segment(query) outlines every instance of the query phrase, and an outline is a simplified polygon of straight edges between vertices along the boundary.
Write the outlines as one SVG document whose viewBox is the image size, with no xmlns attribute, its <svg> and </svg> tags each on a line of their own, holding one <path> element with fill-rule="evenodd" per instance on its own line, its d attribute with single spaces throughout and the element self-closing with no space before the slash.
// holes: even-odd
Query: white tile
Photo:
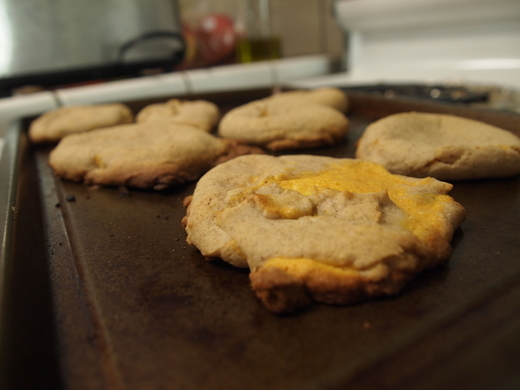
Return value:
<svg viewBox="0 0 520 390">
<path fill-rule="evenodd" d="M 248 64 L 239 64 L 187 71 L 186 74 L 188 81 L 190 92 L 195 94 L 201 93 L 250 89 L 268 87 L 274 84 L 273 66 L 269 60 L 264 62 L 260 62 Z"/>
<path fill-rule="evenodd" d="M 57 96 L 63 105 L 89 104 L 99 104 L 113 102 L 119 102 L 184 95 L 187 93 L 186 82 L 185 78 L 182 72 L 177 72 L 173 73 L 156 76 L 149 76 L 110 82 L 99 84 L 64 89 L 56 91 Z"/>
<path fill-rule="evenodd" d="M 283 83 L 290 81 L 318 76 L 328 74 L 330 73 L 330 59 L 324 55 L 315 55 L 313 56 L 306 56 L 296 57 L 273 61 L 273 65 L 278 82 Z"/>
<path fill-rule="evenodd" d="M 329 73 L 330 69 L 330 62 L 327 56 L 321 55 L 303 56 L 270 61 L 265 61 L 246 64 L 238 64 L 188 71 L 185 73 L 188 80 L 188 87 L 191 93 L 203 93 L 221 91 L 242 90 L 258 88 L 269 88 L 288 81 L 321 75 Z"/>
<path fill-rule="evenodd" d="M 58 107 L 58 104 L 54 96 L 51 92 L 41 92 L 28 95 L 22 95 L 0 99 L 0 123 L 6 123 L 20 118 L 38 115 L 44 112 Z"/>
</svg>

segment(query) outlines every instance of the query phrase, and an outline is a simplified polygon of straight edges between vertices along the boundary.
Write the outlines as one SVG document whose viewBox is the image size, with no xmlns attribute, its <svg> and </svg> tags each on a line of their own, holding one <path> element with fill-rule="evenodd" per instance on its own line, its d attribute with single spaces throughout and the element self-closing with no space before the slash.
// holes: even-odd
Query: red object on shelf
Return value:
<svg viewBox="0 0 520 390">
<path fill-rule="evenodd" d="M 187 25 L 183 26 L 183 31 L 186 43 L 186 53 L 182 68 L 189 68 L 215 65 L 223 63 L 227 63 L 235 59 L 235 51 L 238 39 L 238 35 L 235 29 L 233 20 L 229 17 L 223 14 L 210 14 L 202 18 L 196 27 L 191 27 Z"/>
</svg>

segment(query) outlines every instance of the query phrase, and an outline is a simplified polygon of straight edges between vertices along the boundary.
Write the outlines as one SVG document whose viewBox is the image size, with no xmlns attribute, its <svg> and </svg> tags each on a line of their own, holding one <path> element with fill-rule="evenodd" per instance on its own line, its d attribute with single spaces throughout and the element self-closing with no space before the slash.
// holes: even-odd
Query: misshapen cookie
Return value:
<svg viewBox="0 0 520 390">
<path fill-rule="evenodd" d="M 379 296 L 397 293 L 414 276 L 426 268 L 432 268 L 448 259 L 451 252 L 450 242 L 454 231 L 466 217 L 464 208 L 447 195 L 453 185 L 432 178 L 418 179 L 391 174 L 378 164 L 358 160 L 302 155 L 277 157 L 265 156 L 242 156 L 214 168 L 200 179 L 188 206 L 184 222 L 188 243 L 197 247 L 207 258 L 220 258 L 236 266 L 251 268 L 250 278 L 253 290 L 270 311 L 279 313 L 291 311 L 315 301 L 333 304 L 348 304 Z"/>
<path fill-rule="evenodd" d="M 451 181 L 505 177 L 520 174 L 520 139 L 510 132 L 482 122 L 451 115 L 410 112 L 388 116 L 369 125 L 358 142 L 356 153 L 357 158 L 376 162 L 381 164 L 394 173 L 417 177 L 433 176 L 441 180 Z"/>
<path fill-rule="evenodd" d="M 127 106 L 119 103 L 115 104 L 64 106 L 43 114 L 33 121 L 29 129 L 29 138 L 33 143 L 57 142 L 64 137 L 71 134 L 133 122 L 134 117 L 131 111 Z"/>
<path fill-rule="evenodd" d="M 218 130 L 219 135 L 225 138 L 238 140 L 272 150 L 283 150 L 305 148 L 310 148 L 339 143 L 344 140 L 348 130 L 349 122 L 340 109 L 347 109 L 347 100 L 345 94 L 338 90 L 330 89 L 311 91 L 296 91 L 281 93 L 274 96 L 249 103 L 229 111 L 221 120 Z"/>
<path fill-rule="evenodd" d="M 197 179 L 227 153 L 231 147 L 230 143 L 189 126 L 177 125 L 175 130 L 171 130 L 171 124 L 164 122 L 130 124 L 73 135 L 64 138 L 51 153 L 49 163 L 57 176 L 65 179 L 92 184 L 111 186 L 125 186 L 143 189 L 163 189 L 183 182 Z"/>
<path fill-rule="evenodd" d="M 202 100 L 189 101 L 187 100 L 171 99 L 164 103 L 151 104 L 143 108 L 138 114 L 136 118 L 136 122 L 167 121 L 174 123 L 193 126 L 209 133 L 220 119 L 220 112 L 218 107 L 213 103 Z"/>
</svg>

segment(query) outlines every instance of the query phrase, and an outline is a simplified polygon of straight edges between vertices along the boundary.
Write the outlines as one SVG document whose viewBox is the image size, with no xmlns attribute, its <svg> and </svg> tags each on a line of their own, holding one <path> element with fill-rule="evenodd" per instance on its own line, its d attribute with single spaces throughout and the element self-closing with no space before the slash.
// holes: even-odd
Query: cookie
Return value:
<svg viewBox="0 0 520 390">
<path fill-rule="evenodd" d="M 420 179 L 391 174 L 381 165 L 365 161 L 306 155 L 280 156 L 255 155 L 239 157 L 213 168 L 200 179 L 192 196 L 187 202 L 187 214 L 183 221 L 187 234 L 187 243 L 196 246 L 207 259 L 220 258 L 236 267 L 249 267 L 252 289 L 268 310 L 277 313 L 290 312 L 316 301 L 331 304 L 349 304 L 380 296 L 398 293 L 408 281 L 424 269 L 434 267 L 447 260 L 452 250 L 450 244 L 454 231 L 465 219 L 465 209 L 447 195 L 453 185 L 432 178 Z"/>
<path fill-rule="evenodd" d="M 193 126 L 207 132 L 211 131 L 220 119 L 220 112 L 218 107 L 213 103 L 202 100 L 191 101 L 175 99 L 171 99 L 164 103 L 151 104 L 143 108 L 136 117 L 136 122 L 165 121 Z"/>
<path fill-rule="evenodd" d="M 154 189 L 158 190 L 196 179 L 211 167 L 229 151 L 230 143 L 189 126 L 178 124 L 173 132 L 170 124 L 162 121 L 151 123 L 135 123 L 73 135 L 64 138 L 50 154 L 49 162 L 56 176 L 64 179 L 93 184 L 108 186 L 124 186 L 142 189 Z"/>
<path fill-rule="evenodd" d="M 356 152 L 356 158 L 380 163 L 393 173 L 416 177 L 424 177 L 431 176 L 441 180 L 451 181 L 507 177 L 520 174 L 520 139 L 510 132 L 482 122 L 451 115 L 410 112 L 388 116 L 369 125 L 358 142 Z"/>
<path fill-rule="evenodd" d="M 65 106 L 52 110 L 41 115 L 31 123 L 29 130 L 29 138 L 33 143 L 57 142 L 64 137 L 71 134 L 133 122 L 134 119 L 133 114 L 129 108 L 122 104 L 104 104 L 100 105 L 87 105 Z"/>
<path fill-rule="evenodd" d="M 345 93 L 339 89 L 326 87 L 312 90 L 303 90 L 289 91 L 276 94 L 268 98 L 278 104 L 295 104 L 299 105 L 308 104 L 320 104 L 332 107 L 342 112 L 347 112 L 349 103 Z"/>
<path fill-rule="evenodd" d="M 348 130 L 349 124 L 348 120 L 340 110 L 334 108 L 334 104 L 343 107 L 336 93 L 332 93 L 330 89 L 317 92 L 297 91 L 283 93 L 243 105 L 229 111 L 222 119 L 219 125 L 218 134 L 222 137 L 236 140 L 266 148 L 273 151 L 306 148 L 311 148 L 335 144 L 344 140 Z M 332 90 L 338 93 L 346 99 L 345 95 L 340 90 Z"/>
</svg>

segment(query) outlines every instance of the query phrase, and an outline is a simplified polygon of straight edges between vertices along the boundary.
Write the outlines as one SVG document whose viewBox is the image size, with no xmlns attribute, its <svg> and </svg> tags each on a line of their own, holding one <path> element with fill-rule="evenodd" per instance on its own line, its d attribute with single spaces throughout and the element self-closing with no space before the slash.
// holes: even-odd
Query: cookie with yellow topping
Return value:
<svg viewBox="0 0 520 390">
<path fill-rule="evenodd" d="M 249 268 L 252 288 L 268 310 L 278 313 L 293 311 L 314 301 L 332 304 L 349 304 L 379 296 L 398 293 L 407 282 L 424 269 L 434 267 L 447 260 L 451 252 L 450 242 L 453 234 L 465 218 L 465 209 L 447 194 L 453 185 L 431 178 L 419 179 L 390 174 L 382 165 L 364 161 L 305 155 L 283 156 L 252 155 L 239 157 L 213 168 L 200 179 L 192 197 L 187 203 L 187 214 L 183 221 L 187 234 L 187 242 L 197 247 L 206 258 L 220 258 L 236 266 Z"/>
</svg>

